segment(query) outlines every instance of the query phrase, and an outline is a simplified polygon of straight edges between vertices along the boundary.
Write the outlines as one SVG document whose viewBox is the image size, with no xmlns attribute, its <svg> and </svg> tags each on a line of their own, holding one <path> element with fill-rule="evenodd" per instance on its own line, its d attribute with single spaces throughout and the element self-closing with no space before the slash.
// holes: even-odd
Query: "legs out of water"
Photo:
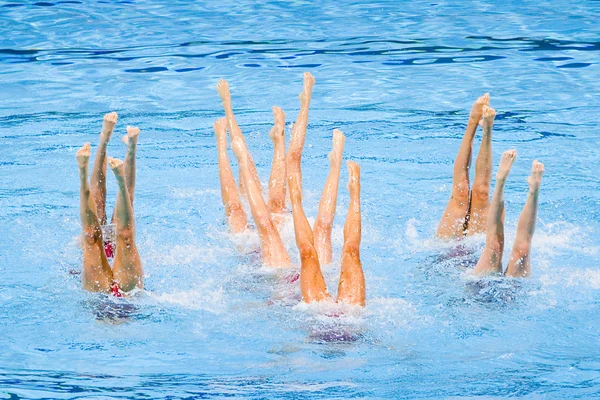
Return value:
<svg viewBox="0 0 600 400">
<path fill-rule="evenodd" d="M 110 291 L 115 284 L 124 292 L 143 287 L 143 273 L 141 263 L 135 242 L 135 226 L 132 202 L 134 197 L 136 168 L 135 161 L 137 140 L 140 130 L 135 127 L 127 127 L 127 134 L 123 139 L 127 147 L 126 162 L 106 157 L 107 145 L 117 120 L 117 113 L 110 113 L 105 116 L 103 129 L 100 135 L 100 143 L 92 173 L 92 184 L 88 185 L 87 177 L 90 154 L 90 144 L 86 144 L 77 152 L 76 156 L 80 174 L 80 211 L 83 235 L 83 261 L 82 284 L 85 289 L 91 291 Z M 119 188 L 113 220 L 116 224 L 117 246 L 113 269 L 112 270 L 105 253 L 101 226 L 102 218 L 106 223 L 106 166 L 108 162 L 116 177 Z"/>
<path fill-rule="evenodd" d="M 504 205 L 504 187 L 509 173 L 517 154 L 515 150 L 510 150 L 503 153 L 500 163 L 496 178 L 496 183 L 487 220 L 486 237 L 486 244 L 483 253 L 478 262 L 474 270 L 474 274 L 478 275 L 482 275 L 502 272 L 502 257 L 504 246 L 504 229 L 503 225 Z"/>
<path fill-rule="evenodd" d="M 227 123 L 225 119 L 221 118 L 214 123 L 214 129 L 217 141 L 218 159 L 219 174 L 222 199 L 229 228 L 232 233 L 239 233 L 247 230 L 247 217 L 242 205 L 227 153 Z"/>
<path fill-rule="evenodd" d="M 362 233 L 361 228 L 360 187 L 360 170 L 358 164 L 354 162 L 348 162 L 349 178 L 348 185 L 348 189 L 350 193 L 350 201 L 344 229 L 344 245 L 342 250 L 341 271 L 338 289 L 338 301 L 364 306 L 365 304 L 365 282 L 364 275 L 360 258 L 360 246 Z"/>
<path fill-rule="evenodd" d="M 538 200 L 542 177 L 544 170 L 544 165 L 535 160 L 532 165 L 531 175 L 527 179 L 529 186 L 528 196 L 524 207 L 520 216 L 517 228 L 517 233 L 508 265 L 505 275 L 512 277 L 526 277 L 530 275 L 531 271 L 530 263 L 531 241 L 534 233 L 537 213 Z"/>
<path fill-rule="evenodd" d="M 510 150 L 504 153 L 501 159 L 487 222 L 486 246 L 473 272 L 477 275 L 484 275 L 498 273 L 502 273 L 502 258 L 504 247 L 504 236 L 503 221 L 504 211 L 503 190 L 508 174 L 516 156 L 516 151 Z M 531 241 L 534 233 L 539 193 L 544 167 L 540 162 L 534 160 L 531 175 L 528 179 L 529 187 L 528 197 L 518 222 L 517 233 L 508 265 L 504 275 L 511 277 L 526 277 L 530 275 L 531 271 L 530 263 Z"/>
<path fill-rule="evenodd" d="M 244 147 L 247 147 L 245 140 L 235 118 L 232 107 L 231 96 L 228 83 L 226 80 L 222 79 L 217 83 L 217 90 L 222 102 L 226 117 L 227 124 L 232 142 L 234 138 L 239 138 L 243 143 Z M 251 176 L 259 190 L 262 191 L 262 186 L 256 168 L 255 164 L 249 151 L 247 155 L 248 159 L 248 166 Z M 241 177 L 241 168 L 240 170 L 240 191 L 244 196 L 246 193 L 246 186 L 245 182 Z"/>
<path fill-rule="evenodd" d="M 472 106 L 468 123 L 459 151 L 455 160 L 453 172 L 453 183 L 451 197 L 440 221 L 437 231 L 437 236 L 441 238 L 458 238 L 463 237 L 465 232 L 469 210 L 470 201 L 469 182 L 469 170 L 470 166 L 473 140 L 479 123 L 483 114 L 483 106 L 489 105 L 489 94 L 486 94 L 478 98 Z"/>
<path fill-rule="evenodd" d="M 91 193 L 96 204 L 97 215 L 101 225 L 105 225 L 107 221 L 106 208 L 106 157 L 107 147 L 118 119 L 117 112 L 112 112 L 104 115 L 103 126 L 100 135 L 99 145 L 96 154 L 90 182 Z"/>
<path fill-rule="evenodd" d="M 253 218 L 257 228 L 261 243 L 261 248 L 263 263 L 268 266 L 275 267 L 288 267 L 291 263 L 278 231 L 272 219 L 259 187 L 256 183 L 252 173 L 251 163 L 251 159 L 243 137 L 240 131 L 240 135 L 232 136 L 231 146 L 238 160 L 241 178 L 245 185 L 246 189 L 246 193 L 250 206 Z"/>
<path fill-rule="evenodd" d="M 492 168 L 492 145 L 491 141 L 492 133 L 492 129 L 496 112 L 490 107 L 484 105 L 482 111 L 482 117 L 479 123 L 483 133 L 482 140 L 475 167 L 475 177 L 471 191 L 467 235 L 472 235 L 486 231 L 487 218 L 490 205 L 489 196 L 491 182 Z"/>
<path fill-rule="evenodd" d="M 277 107 L 273 107 L 274 121 L 274 125 L 269 134 L 273 142 L 274 149 L 272 167 L 269 181 L 268 202 L 268 208 L 272 215 L 283 214 L 286 210 L 285 202 L 286 198 L 286 162 L 285 139 L 285 114 L 281 108 Z"/>
<path fill-rule="evenodd" d="M 101 226 L 96 213 L 96 200 L 92 198 L 88 181 L 88 169 L 90 154 L 90 144 L 87 143 L 77 151 L 76 157 L 79 168 L 80 182 L 80 213 L 83 237 L 83 256 L 82 283 L 83 288 L 89 291 L 109 291 L 113 281 L 113 275 L 104 250 Z"/>
<path fill-rule="evenodd" d="M 333 141 L 332 150 L 329 154 L 330 170 L 320 200 L 318 214 L 314 226 L 314 242 L 319 258 L 319 262 L 323 265 L 331 263 L 332 259 L 332 252 L 331 237 L 336 208 L 340 175 L 345 138 L 344 134 L 337 129 L 333 131 Z"/>
<path fill-rule="evenodd" d="M 117 246 L 113 268 L 113 274 L 114 280 L 121 290 L 127 292 L 137 288 L 143 288 L 143 272 L 141 262 L 135 240 L 135 221 L 133 209 L 126 179 L 125 167 L 122 161 L 114 158 L 109 158 L 108 163 L 116 178 L 119 188 L 117 196 L 115 218 L 117 238 Z"/>
</svg>

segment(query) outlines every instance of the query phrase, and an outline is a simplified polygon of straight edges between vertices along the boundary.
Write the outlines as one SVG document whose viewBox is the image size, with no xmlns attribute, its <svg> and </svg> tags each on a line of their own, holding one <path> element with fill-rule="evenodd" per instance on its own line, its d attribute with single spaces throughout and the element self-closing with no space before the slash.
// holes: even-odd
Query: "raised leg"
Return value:
<svg viewBox="0 0 600 400">
<path fill-rule="evenodd" d="M 468 225 L 467 235 L 471 235 L 484 232 L 486 228 L 488 211 L 490 206 L 489 197 L 492 169 L 492 146 L 491 141 L 493 124 L 496 113 L 493 108 L 483 105 L 482 118 L 479 124 L 482 128 L 483 134 L 482 141 L 476 162 L 475 171 L 475 177 L 471 193 L 471 202 Z"/>
<path fill-rule="evenodd" d="M 531 241 L 534 233 L 536 220 L 539 193 L 543 172 L 544 174 L 544 165 L 540 163 L 537 160 L 533 162 L 531 175 L 528 179 L 529 189 L 528 197 L 519 219 L 515 241 L 508 266 L 505 275 L 512 277 L 526 277 L 530 275 L 531 271 L 530 263 Z"/>
<path fill-rule="evenodd" d="M 504 186 L 509 173 L 517 154 L 515 150 L 510 150 L 503 153 L 496 178 L 496 183 L 487 220 L 486 243 L 484 250 L 473 272 L 476 275 L 484 275 L 498 273 L 502 273 L 502 258 L 504 247 L 504 232 L 503 225 L 504 203 L 503 197 L 504 191 Z"/>
<path fill-rule="evenodd" d="M 463 236 L 466 227 L 469 208 L 469 172 L 473 141 L 480 118 L 481 119 L 483 106 L 489 104 L 489 95 L 487 93 L 476 100 L 472 107 L 467 127 L 459 151 L 455 160 L 453 174 L 453 184 L 451 196 L 440 222 L 437 231 L 437 236 L 441 238 L 459 238 Z"/>
<path fill-rule="evenodd" d="M 329 154 L 330 170 L 321 196 L 317 218 L 314 227 L 314 239 L 321 266 L 331 263 L 332 259 L 332 254 L 331 235 L 336 209 L 338 191 L 340 174 L 345 138 L 344 134 L 337 129 L 333 131 L 333 143 L 332 150 Z"/>
<path fill-rule="evenodd" d="M 116 217 L 117 245 L 113 269 L 114 281 L 123 292 L 128 292 L 136 288 L 143 289 L 143 271 L 141 262 L 135 241 L 135 222 L 133 209 L 127 187 L 123 162 L 117 159 L 112 158 L 108 158 L 108 163 L 114 174 L 119 187 L 116 205 Z"/>
<path fill-rule="evenodd" d="M 113 275 L 104 251 L 101 226 L 96 214 L 96 206 L 90 194 L 90 188 L 88 184 L 88 169 L 90 154 L 90 144 L 88 142 L 77 152 L 76 157 L 79 168 L 80 178 L 80 214 L 82 226 L 83 242 L 83 256 L 82 285 L 85 290 L 92 291 L 109 291 L 113 280 Z"/>
<path fill-rule="evenodd" d="M 297 158 L 292 158 L 293 162 L 288 164 L 288 183 L 290 191 L 290 198 L 292 206 L 296 243 L 300 254 L 301 262 L 300 283 L 302 298 L 304 302 L 309 303 L 330 298 L 319 263 L 317 251 L 314 246 L 313 232 L 303 210 L 302 201 L 302 194 L 300 184 L 300 160 Z"/>
<path fill-rule="evenodd" d="M 338 297 L 337 301 L 361 306 L 365 306 L 365 282 L 360 255 L 361 229 L 360 190 L 360 170 L 358 164 L 354 162 L 348 162 L 349 177 L 348 188 L 350 195 L 350 201 L 344 229 L 344 244 L 342 252 L 341 271 L 338 289 Z"/>
<path fill-rule="evenodd" d="M 247 196 L 250 206 L 253 218 L 255 222 L 261 242 L 261 247 L 263 263 L 268 266 L 275 267 L 289 267 L 291 263 L 278 231 L 271 217 L 260 190 L 252 176 L 248 151 L 244 141 L 239 137 L 234 137 L 231 142 L 232 148 L 238 160 L 241 176 L 247 188 Z"/>
<path fill-rule="evenodd" d="M 308 72 L 304 72 L 304 84 L 303 89 L 299 96 L 301 107 L 299 113 L 292 130 L 292 135 L 288 149 L 288 153 L 286 159 L 287 167 L 289 170 L 291 164 L 300 163 L 306 136 L 308 120 L 308 116 L 312 93 L 312 91 L 315 81 L 314 76 Z M 300 192 L 302 188 L 302 179 L 301 170 L 299 170 L 299 178 Z"/>
<path fill-rule="evenodd" d="M 232 141 L 236 137 L 241 139 L 244 143 L 244 147 L 247 147 L 244 137 L 237 123 L 233 112 L 230 92 L 228 82 L 222 78 L 217 85 L 217 90 L 222 102 L 226 115 L 227 122 Z M 262 193 L 262 185 L 257 172 L 256 166 L 250 153 L 248 151 L 248 163 L 251 175 L 259 189 Z M 246 193 L 246 189 L 244 181 L 241 177 L 241 169 L 240 171 L 240 191 L 244 196 Z"/>
<path fill-rule="evenodd" d="M 128 126 L 127 129 L 127 135 L 122 136 L 122 141 L 126 144 L 127 148 L 124 166 L 125 179 L 131 203 L 133 208 L 136 179 L 136 152 L 138 137 L 140 132 L 140 128 Z M 116 212 L 116 208 L 114 208 L 111 223 L 115 224 Z"/>
<path fill-rule="evenodd" d="M 105 115 L 104 118 L 102 130 L 100 136 L 99 145 L 96 154 L 90 182 L 90 187 L 92 195 L 96 205 L 97 215 L 101 225 L 105 225 L 107 221 L 106 208 L 106 154 L 107 146 L 115 126 L 118 118 L 117 113 L 112 112 Z"/>
<path fill-rule="evenodd" d="M 271 214 L 281 214 L 285 212 L 286 178 L 285 132 L 285 115 L 281 108 L 277 107 L 273 107 L 275 123 L 269 135 L 273 142 L 274 147 L 274 151 L 272 167 L 269 183 L 269 193 L 268 208 Z"/>
<path fill-rule="evenodd" d="M 219 173 L 221 188 L 222 199 L 229 228 L 232 233 L 239 233 L 247 230 L 247 217 L 242 205 L 227 153 L 227 124 L 225 118 L 220 118 L 214 124 L 214 129 L 217 140 L 218 159 Z"/>
</svg>

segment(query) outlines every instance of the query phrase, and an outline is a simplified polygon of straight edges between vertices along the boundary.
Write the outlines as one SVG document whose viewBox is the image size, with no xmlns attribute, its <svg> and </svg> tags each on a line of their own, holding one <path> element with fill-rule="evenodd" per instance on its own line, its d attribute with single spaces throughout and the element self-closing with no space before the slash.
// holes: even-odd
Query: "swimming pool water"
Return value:
<svg viewBox="0 0 600 400">
<path fill-rule="evenodd" d="M 159 399 L 221 397 L 274 398 L 393 398 L 504 397 L 557 398 L 597 397 L 600 390 L 600 271 L 598 263 L 600 222 L 598 123 L 600 104 L 598 2 L 452 2 L 307 2 L 76 1 L 28 2 L 0 2 L 0 326 L 0 398 L 148 398 Z M 235 111 L 264 181 L 268 179 L 272 150 L 268 132 L 272 124 L 271 105 L 281 106 L 287 114 L 288 134 L 298 111 L 303 70 L 316 75 L 303 165 L 306 212 L 314 219 L 324 179 L 333 127 L 347 134 L 345 157 L 359 162 L 362 168 L 363 241 L 362 254 L 367 285 L 367 307 L 363 314 L 330 319 L 317 307 L 298 305 L 299 289 L 237 250 L 252 251 L 259 245 L 255 234 L 234 238 L 227 235 L 221 202 L 212 122 L 223 114 L 215 88 L 218 78 L 229 79 Z M 485 239 L 471 238 L 457 248 L 432 238 L 451 188 L 451 170 L 472 101 L 488 90 L 498 114 L 493 135 L 494 167 L 505 149 L 516 148 L 519 153 L 506 187 L 507 246 L 509 250 L 527 190 L 525 179 L 535 157 L 546 165 L 533 250 L 533 277 L 528 280 L 472 280 L 469 276 Z M 95 147 L 104 112 L 118 111 L 119 123 L 108 153 L 122 158 L 125 149 L 118 139 L 127 124 L 141 127 L 136 194 L 137 241 L 146 272 L 146 291 L 130 301 L 110 299 L 80 290 L 78 183 L 74 152 L 87 140 Z M 336 292 L 343 224 L 348 200 L 344 168 L 334 232 L 334 264 L 323 268 L 331 292 Z M 283 229 L 286 246 L 295 248 L 291 223 Z M 117 184 L 109 177 L 109 203 L 113 204 Z"/>
</svg>

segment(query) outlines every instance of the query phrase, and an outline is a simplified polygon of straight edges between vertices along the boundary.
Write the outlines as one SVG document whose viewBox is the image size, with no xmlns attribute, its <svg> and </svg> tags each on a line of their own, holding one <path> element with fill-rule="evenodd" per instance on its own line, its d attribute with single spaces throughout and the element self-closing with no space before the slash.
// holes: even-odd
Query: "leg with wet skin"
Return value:
<svg viewBox="0 0 600 400">
<path fill-rule="evenodd" d="M 500 163 L 496 178 L 496 183 L 487 219 L 486 236 L 486 244 L 483 252 L 472 274 L 481 276 L 485 275 L 502 273 L 502 257 L 504 249 L 504 230 L 503 226 L 504 202 L 503 196 L 505 183 L 509 173 L 517 154 L 515 150 L 507 150 L 501 157 Z"/>
<path fill-rule="evenodd" d="M 217 141 L 219 176 L 220 179 L 222 199 L 229 228 L 232 233 L 239 233 L 247 230 L 247 217 L 242 205 L 227 153 L 227 124 L 225 118 L 220 118 L 213 125 Z"/>
<path fill-rule="evenodd" d="M 100 134 L 99 145 L 96 154 L 90 181 L 90 189 L 96 205 L 97 215 L 102 226 L 107 223 L 106 207 L 106 156 L 107 146 L 117 122 L 118 116 L 116 112 L 112 112 L 104 115 L 103 126 Z"/>
<path fill-rule="evenodd" d="M 312 91 L 315 81 L 314 76 L 308 72 L 304 72 L 304 78 L 303 89 L 299 96 L 301 107 L 299 113 L 292 130 L 291 139 L 288 148 L 288 153 L 286 159 L 288 170 L 290 167 L 290 163 L 300 162 L 304 146 L 307 130 L 309 109 L 312 96 Z M 300 175 L 299 180 L 300 190 L 302 187 L 302 180 L 301 171 L 299 171 Z M 300 159 L 300 161 L 292 160 L 292 157 Z"/>
<path fill-rule="evenodd" d="M 114 158 L 108 158 L 108 164 L 114 174 L 119 187 L 116 205 L 116 218 L 115 218 L 117 237 L 117 242 L 115 258 L 113 266 L 113 271 L 114 281 L 123 292 L 128 292 L 136 288 L 143 289 L 143 271 L 141 262 L 135 240 L 135 221 L 133 208 L 131 203 L 126 181 L 124 165 L 122 161 Z"/>
<path fill-rule="evenodd" d="M 489 104 L 489 95 L 487 93 L 476 100 L 472 107 L 467 127 L 459 151 L 455 160 L 453 172 L 453 184 L 451 196 L 437 229 L 437 236 L 446 239 L 463 237 L 467 220 L 469 208 L 469 172 L 471 157 L 473 140 L 477 127 L 482 115 L 483 106 Z"/>
<path fill-rule="evenodd" d="M 479 233 L 485 232 L 486 228 L 488 211 L 490 206 L 489 197 L 492 169 L 492 146 L 491 141 L 493 124 L 496 111 L 492 108 L 485 105 L 483 107 L 482 118 L 479 123 L 483 131 L 482 140 L 475 167 L 475 177 L 471 191 L 471 198 L 467 236 Z"/>
<path fill-rule="evenodd" d="M 222 102 L 226 117 L 228 127 L 232 140 L 237 137 L 241 139 L 244 143 L 244 146 L 247 150 L 245 139 L 237 123 L 233 112 L 232 105 L 231 96 L 228 83 L 226 80 L 222 79 L 217 83 L 217 90 Z M 260 191 L 262 191 L 262 185 L 257 172 L 256 166 L 250 153 L 248 151 L 247 157 L 251 175 Z M 241 170 L 240 172 L 240 191 L 245 196 L 246 192 L 245 182 L 241 178 Z"/>
<path fill-rule="evenodd" d="M 302 194 L 299 182 L 300 182 L 299 163 L 293 162 L 288 170 L 288 182 L 292 207 L 296 243 L 299 251 L 301 262 L 300 283 L 302 298 L 304 302 L 309 303 L 330 298 L 321 270 L 317 252 L 314 246 L 314 240 L 312 230 L 303 210 L 302 201 Z"/>
<path fill-rule="evenodd" d="M 127 147 L 124 165 L 125 179 L 128 190 L 130 201 L 133 207 L 136 178 L 136 153 L 138 137 L 140 132 L 140 128 L 128 126 L 127 128 L 127 135 L 122 136 L 122 141 Z M 111 219 L 111 223 L 115 224 L 116 210 L 116 206 Z"/>
<path fill-rule="evenodd" d="M 272 215 L 285 213 L 286 180 L 285 139 L 285 115 L 282 109 L 278 107 L 273 107 L 273 111 L 275 123 L 269 135 L 273 142 L 274 148 L 273 160 L 269 184 L 269 193 L 268 208 Z"/>
<path fill-rule="evenodd" d="M 321 196 L 317 218 L 314 227 L 314 239 L 321 266 L 331 263 L 332 259 L 332 254 L 331 235 L 336 209 L 338 191 L 345 137 L 343 133 L 337 129 L 333 131 L 333 141 L 332 150 L 329 154 L 330 170 Z"/>
<path fill-rule="evenodd" d="M 337 301 L 361 306 L 365 306 L 365 282 L 360 255 L 361 229 L 360 188 L 360 172 L 359 165 L 354 162 L 348 162 L 349 177 L 348 188 L 350 195 L 350 201 L 344 229 L 344 244 L 342 252 L 341 271 L 338 289 L 338 296 Z"/>
<path fill-rule="evenodd" d="M 234 137 L 231 144 L 238 161 L 241 174 L 247 189 L 247 196 L 250 206 L 253 218 L 257 228 L 261 243 L 262 260 L 265 265 L 272 267 L 289 267 L 291 263 L 289 256 L 271 216 L 260 190 L 252 176 L 248 155 L 248 151 L 241 137 Z"/>
<path fill-rule="evenodd" d="M 535 228 L 538 204 L 538 200 L 542 177 L 544 170 L 544 165 L 536 160 L 533 162 L 531 175 L 528 179 L 529 189 L 528 197 L 519 219 L 516 236 L 508 266 L 505 275 L 511 277 L 528 277 L 531 273 L 530 261 L 531 243 Z"/>
<path fill-rule="evenodd" d="M 83 258 L 82 285 L 85 290 L 92 291 L 109 291 L 113 280 L 113 274 L 104 251 L 101 226 L 96 214 L 96 205 L 91 196 L 87 177 L 90 154 L 90 144 L 86 143 L 82 148 L 78 150 L 76 157 L 79 168 L 80 178 L 80 214 L 82 226 L 83 240 Z"/>
</svg>

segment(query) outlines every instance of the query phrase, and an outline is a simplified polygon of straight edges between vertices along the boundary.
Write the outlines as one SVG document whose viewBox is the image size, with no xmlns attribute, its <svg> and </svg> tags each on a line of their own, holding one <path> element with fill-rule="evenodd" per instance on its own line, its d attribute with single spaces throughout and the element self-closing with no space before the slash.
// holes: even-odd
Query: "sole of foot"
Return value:
<svg viewBox="0 0 600 400">
<path fill-rule="evenodd" d="M 496 115 L 496 111 L 492 108 L 487 105 L 483 105 L 482 112 L 482 117 L 479 123 L 480 126 L 484 129 L 491 129 L 494 123 L 494 119 Z"/>
<path fill-rule="evenodd" d="M 531 175 L 526 179 L 531 189 L 536 190 L 534 189 L 539 189 L 544 171 L 544 165 L 536 160 L 534 160 L 532 164 L 532 168 Z"/>
<path fill-rule="evenodd" d="M 309 72 L 305 72 L 303 76 L 303 89 L 299 96 L 301 102 L 304 104 L 310 99 L 310 97 L 313 87 L 315 83 L 315 79 L 313 75 Z"/>
<path fill-rule="evenodd" d="M 103 124 L 102 134 L 108 135 L 110 137 L 116 124 L 118 120 L 118 115 L 115 111 L 104 115 Z"/>
<path fill-rule="evenodd" d="M 328 156 L 330 163 L 341 162 L 345 141 L 345 136 L 342 131 L 334 128 L 333 132 L 332 145 L 332 150 Z"/>
<path fill-rule="evenodd" d="M 91 152 L 91 148 L 90 143 L 85 143 L 76 153 L 76 157 L 78 164 L 80 167 L 84 167 L 88 164 Z"/>
<path fill-rule="evenodd" d="M 511 169 L 515 159 L 517 155 L 517 151 L 513 149 L 514 150 L 507 150 L 502 154 L 498 170 L 496 177 L 498 179 L 506 179 Z"/>
<path fill-rule="evenodd" d="M 225 101 L 230 99 L 230 92 L 228 82 L 224 79 L 220 79 L 217 85 L 217 91 L 222 100 Z"/>
</svg>

